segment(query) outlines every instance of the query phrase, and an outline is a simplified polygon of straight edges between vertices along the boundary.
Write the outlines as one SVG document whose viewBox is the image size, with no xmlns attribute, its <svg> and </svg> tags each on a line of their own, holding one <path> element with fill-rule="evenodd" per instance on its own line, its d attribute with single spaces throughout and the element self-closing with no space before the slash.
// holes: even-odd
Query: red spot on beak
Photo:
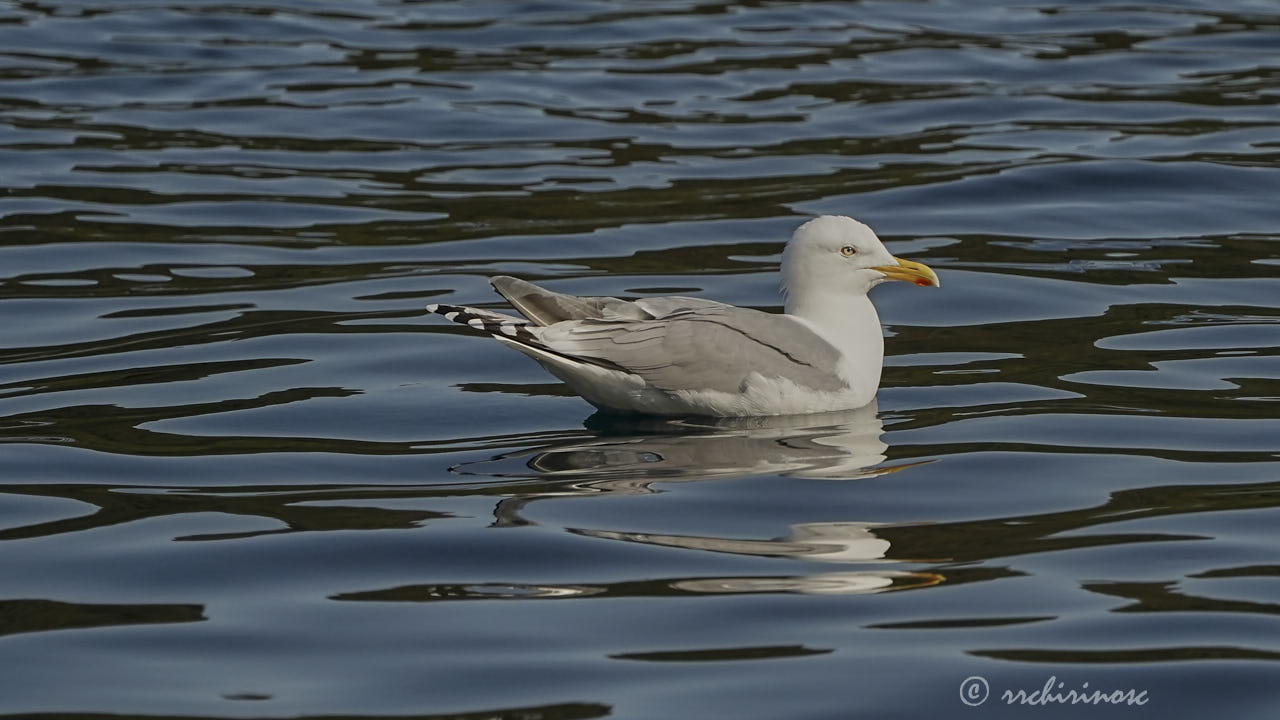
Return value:
<svg viewBox="0 0 1280 720">
<path fill-rule="evenodd" d="M 932 285 L 932 283 L 929 279 L 921 277 L 914 280 L 914 284 L 921 287 L 927 287 Z"/>
</svg>

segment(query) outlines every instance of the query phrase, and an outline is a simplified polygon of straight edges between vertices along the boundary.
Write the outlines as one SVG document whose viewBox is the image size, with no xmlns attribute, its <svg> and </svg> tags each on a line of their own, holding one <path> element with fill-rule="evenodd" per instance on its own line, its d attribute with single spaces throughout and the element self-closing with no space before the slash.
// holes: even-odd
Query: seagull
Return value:
<svg viewBox="0 0 1280 720">
<path fill-rule="evenodd" d="M 559 293 L 510 276 L 491 277 L 491 284 L 524 318 L 463 305 L 429 304 L 426 310 L 483 332 L 533 359 L 590 403 L 605 412 L 646 415 L 736 417 L 805 414 L 854 409 L 874 401 L 883 365 L 883 337 L 878 315 L 867 294 L 872 287 L 889 280 L 906 281 L 922 287 L 939 287 L 937 274 L 924 264 L 892 256 L 869 226 L 845 216 L 820 216 L 801 224 L 783 250 L 781 270 L 784 313 L 776 314 L 693 297 L 651 297 L 631 301 L 610 297 L 582 297 Z"/>
</svg>

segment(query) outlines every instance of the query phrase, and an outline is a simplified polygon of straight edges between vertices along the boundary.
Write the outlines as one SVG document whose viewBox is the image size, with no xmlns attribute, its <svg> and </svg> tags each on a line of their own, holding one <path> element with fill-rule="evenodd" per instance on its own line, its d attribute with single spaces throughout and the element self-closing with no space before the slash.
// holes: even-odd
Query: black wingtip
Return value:
<svg viewBox="0 0 1280 720">
<path fill-rule="evenodd" d="M 485 332 L 495 337 L 505 338 L 528 344 L 540 344 L 537 337 L 528 330 L 529 322 L 526 320 L 461 306 L 431 303 L 425 307 L 428 312 L 441 315 L 447 320 Z"/>
</svg>

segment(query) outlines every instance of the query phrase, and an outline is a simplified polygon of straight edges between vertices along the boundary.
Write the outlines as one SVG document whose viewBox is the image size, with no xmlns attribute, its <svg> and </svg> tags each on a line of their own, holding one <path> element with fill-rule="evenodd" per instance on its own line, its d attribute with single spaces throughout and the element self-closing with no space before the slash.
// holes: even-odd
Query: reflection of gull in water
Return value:
<svg viewBox="0 0 1280 720">
<path fill-rule="evenodd" d="M 851 522 L 793 524 L 787 537 L 768 540 L 759 540 L 585 529 L 570 529 L 573 533 L 589 537 L 695 550 L 760 556 L 789 557 L 803 560 L 838 563 L 885 562 L 892 543 L 874 533 L 879 523 Z M 731 592 L 795 592 L 807 594 L 867 594 L 936 584 L 944 578 L 938 574 L 876 568 L 876 570 L 828 572 L 789 576 L 707 578 L 680 580 L 673 585 L 685 591 L 710 593 Z"/>
<path fill-rule="evenodd" d="M 485 461 L 454 466 L 454 472 L 505 477 L 531 477 L 602 481 L 606 489 L 621 490 L 637 481 L 676 481 L 772 474 L 794 477 L 844 479 L 882 475 L 915 464 L 883 466 L 887 445 L 881 441 L 882 425 L 875 402 L 856 410 L 810 415 L 749 418 L 638 421 L 614 419 L 592 420 L 606 435 L 510 453 Z"/>
<path fill-rule="evenodd" d="M 827 562 L 861 562 L 884 559 L 890 547 L 890 542 L 877 536 L 873 530 L 879 523 L 847 522 L 797 524 L 791 527 L 791 533 L 785 538 L 769 540 L 748 540 L 724 538 L 620 532 L 601 530 L 575 529 L 570 531 L 584 536 L 690 549 L 763 556 L 784 556 Z"/>
<path fill-rule="evenodd" d="M 754 540 L 634 533 L 599 530 L 569 529 L 573 533 L 588 537 L 687 549 L 761 556 L 783 557 L 838 563 L 874 563 L 875 569 L 793 574 L 658 578 L 600 583 L 540 584 L 502 582 L 404 586 L 366 592 L 344 593 L 334 597 L 340 600 L 398 601 L 431 602 L 475 599 L 548 600 L 597 596 L 612 597 L 677 596 L 683 594 L 712 595 L 794 593 L 813 595 L 859 595 L 920 588 L 939 584 L 946 579 L 940 572 L 891 569 L 878 566 L 886 562 L 891 543 L 875 533 L 876 528 L 892 526 L 860 522 L 836 522 L 793 525 L 788 537 L 771 540 Z"/>
<path fill-rule="evenodd" d="M 804 576 L 759 576 L 649 579 L 628 581 L 564 584 L 496 582 L 409 585 L 369 591 L 346 592 L 334 595 L 331 599 L 343 601 L 406 602 L 442 602 L 476 600 L 538 601 L 587 598 L 679 597 L 685 595 L 722 595 L 790 593 L 821 595 L 843 595 L 868 594 L 920 588 L 939 584 L 946 579 L 937 572 L 880 571 L 872 572 L 857 571 L 820 573 Z"/>
<path fill-rule="evenodd" d="M 495 510 L 497 526 L 526 525 L 521 513 L 528 503 L 545 498 L 616 493 L 647 493 L 656 482 L 680 482 L 764 475 L 822 479 L 848 479 L 881 476 L 919 463 L 885 465 L 887 446 L 881 439 L 883 427 L 874 402 L 857 410 L 813 415 L 723 419 L 643 420 L 595 416 L 587 423 L 603 435 L 509 453 L 489 460 L 455 466 L 454 472 L 540 480 L 535 492 L 517 492 L 501 500 Z M 567 531 L 586 537 L 694 550 L 835 563 L 889 563 L 890 542 L 877 534 L 878 522 L 824 522 L 793 525 L 785 538 L 762 540 L 572 528 Z M 878 568 L 871 569 L 784 575 L 681 578 L 668 581 L 673 590 L 702 594 L 749 593 L 864 594 L 930 586 L 943 580 L 937 573 Z M 593 593 L 597 590 L 578 586 L 559 588 L 541 587 L 537 597 L 549 597 L 563 590 L 572 594 Z"/>
<path fill-rule="evenodd" d="M 672 585 L 682 590 L 703 593 L 754 593 L 789 592 L 816 595 L 858 595 L 917 588 L 941 583 L 943 577 L 935 573 L 930 573 L 878 570 L 880 571 L 819 573 L 804 576 L 782 577 L 757 577 L 713 578 L 678 581 Z"/>
</svg>

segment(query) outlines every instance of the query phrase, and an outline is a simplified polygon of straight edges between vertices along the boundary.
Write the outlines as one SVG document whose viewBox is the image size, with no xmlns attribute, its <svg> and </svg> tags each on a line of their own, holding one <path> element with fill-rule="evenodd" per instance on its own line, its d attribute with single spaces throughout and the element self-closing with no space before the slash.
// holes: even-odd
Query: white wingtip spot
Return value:
<svg viewBox="0 0 1280 720">
<path fill-rule="evenodd" d="M 484 323 L 482 319 L 478 318 L 473 318 L 467 322 L 468 325 L 476 329 L 484 329 Z"/>
<path fill-rule="evenodd" d="M 454 312 L 449 312 L 444 314 L 445 319 L 450 321 L 454 321 L 460 313 L 456 311 L 452 311 Z"/>
<path fill-rule="evenodd" d="M 500 333 L 514 338 L 517 334 L 517 328 L 514 324 L 508 323 L 504 323 L 499 327 Z"/>
<path fill-rule="evenodd" d="M 434 313 L 438 310 L 439 306 L 438 304 L 433 303 L 427 305 L 426 308 L 427 312 Z"/>
</svg>

